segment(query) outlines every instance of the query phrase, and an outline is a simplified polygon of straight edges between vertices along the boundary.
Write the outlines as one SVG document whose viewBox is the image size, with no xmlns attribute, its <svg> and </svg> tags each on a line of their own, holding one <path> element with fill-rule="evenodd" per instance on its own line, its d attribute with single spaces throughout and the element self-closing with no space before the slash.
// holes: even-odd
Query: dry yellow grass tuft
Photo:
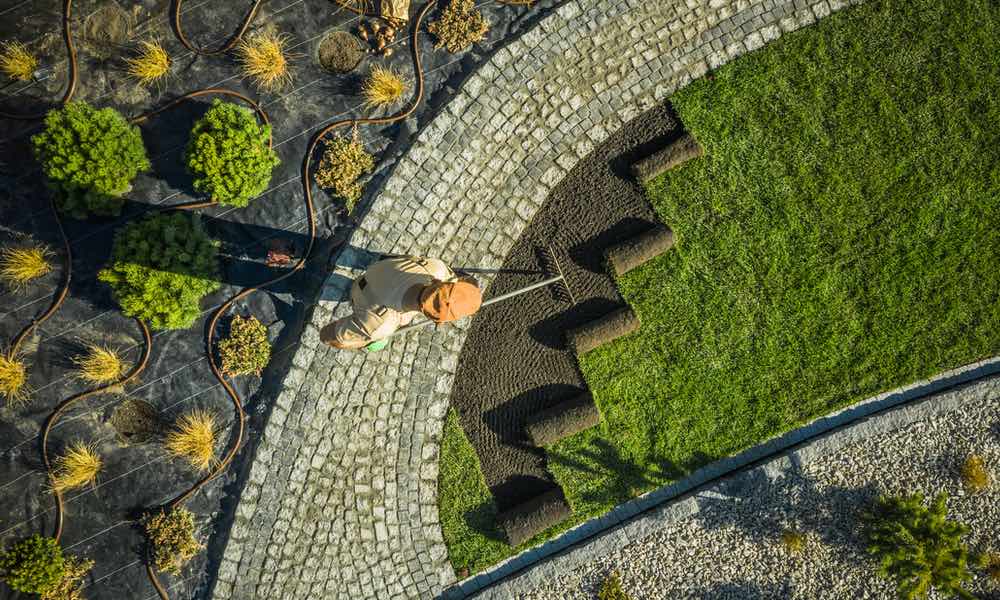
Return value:
<svg viewBox="0 0 1000 600">
<path fill-rule="evenodd" d="M 192 466 L 201 471 L 207 471 L 216 460 L 215 455 L 216 428 L 217 424 L 215 415 L 205 410 L 196 410 L 180 417 L 175 424 L 173 429 L 166 435 L 165 446 L 170 455 L 186 459 Z"/>
<path fill-rule="evenodd" d="M 171 60 L 167 52 L 158 41 L 141 41 L 139 52 L 132 58 L 126 60 L 128 74 L 144 85 L 155 83 L 167 75 L 171 66 Z"/>
<path fill-rule="evenodd" d="M 22 287 L 32 280 L 45 275 L 53 269 L 49 259 L 51 252 L 44 246 L 37 245 L 25 247 L 6 247 L 0 250 L 0 277 L 11 289 L 17 289 Z"/>
<path fill-rule="evenodd" d="M 113 382 L 121 378 L 125 371 L 126 366 L 116 351 L 109 347 L 96 344 L 87 344 L 85 353 L 73 358 L 73 363 L 77 366 L 78 376 L 85 381 L 94 384 L 103 384 Z"/>
<path fill-rule="evenodd" d="M 274 91 L 282 88 L 291 82 L 292 77 L 289 68 L 289 61 L 291 57 L 286 50 L 288 37 L 271 31 L 262 31 L 242 39 L 236 48 L 237 57 L 244 76 L 251 78 L 255 85 L 260 89 L 267 91 Z"/>
<path fill-rule="evenodd" d="M 978 455 L 971 455 L 963 462 L 961 469 L 961 478 L 965 487 L 969 492 L 976 493 L 981 492 L 990 487 L 992 480 L 990 472 L 983 457 Z"/>
<path fill-rule="evenodd" d="M 0 396 L 4 397 L 9 406 L 19 406 L 28 400 L 28 392 L 25 385 L 27 380 L 26 365 L 20 358 L 8 352 L 0 355 Z"/>
<path fill-rule="evenodd" d="M 363 85 L 362 90 L 366 106 L 377 108 L 397 104 L 407 90 L 407 85 L 398 74 L 391 69 L 376 65 L 371 71 L 368 78 Z"/>
<path fill-rule="evenodd" d="M 4 41 L 0 47 L 0 70 L 12 79 L 20 81 L 27 81 L 31 79 L 38 66 L 38 59 L 29 51 L 25 45 L 17 41 Z"/>
<path fill-rule="evenodd" d="M 54 491 L 63 492 L 94 483 L 101 469 L 103 462 L 95 447 L 81 442 L 75 442 L 68 447 L 64 453 L 55 459 L 50 476 L 51 487 Z"/>
</svg>

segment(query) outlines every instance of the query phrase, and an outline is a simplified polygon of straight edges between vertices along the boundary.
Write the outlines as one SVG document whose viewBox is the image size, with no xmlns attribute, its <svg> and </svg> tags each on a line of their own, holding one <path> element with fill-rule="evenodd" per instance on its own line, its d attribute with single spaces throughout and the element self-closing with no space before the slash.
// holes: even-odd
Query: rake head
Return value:
<svg viewBox="0 0 1000 600">
<path fill-rule="evenodd" d="M 562 301 L 567 301 L 572 305 L 576 305 L 576 300 L 571 288 L 559 261 L 559 257 L 555 249 L 550 244 L 545 244 L 535 248 L 538 256 L 541 267 L 545 273 L 546 278 L 556 277 L 560 277 L 560 280 L 552 285 L 553 293 L 556 299 Z"/>
</svg>

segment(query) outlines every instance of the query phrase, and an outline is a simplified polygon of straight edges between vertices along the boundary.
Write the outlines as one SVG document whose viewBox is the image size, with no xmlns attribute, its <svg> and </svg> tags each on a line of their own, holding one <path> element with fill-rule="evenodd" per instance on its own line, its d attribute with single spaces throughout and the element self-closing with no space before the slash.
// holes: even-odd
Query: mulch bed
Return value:
<svg viewBox="0 0 1000 600">
<path fill-rule="evenodd" d="M 572 307 L 561 294 L 543 289 L 484 310 L 473 322 L 460 358 L 451 401 L 481 462 L 483 471 L 500 512 L 557 487 L 546 468 L 545 451 L 530 444 L 524 432 L 524 424 L 531 415 L 587 391 L 574 354 L 566 348 L 565 332 L 620 307 L 624 303 L 604 265 L 603 251 L 618 242 L 642 232 L 659 223 L 643 191 L 628 170 L 633 162 L 658 150 L 678 136 L 676 118 L 667 106 L 658 107 L 631 121 L 577 165 L 557 187 L 505 259 L 504 270 L 539 270 L 538 248 L 551 243 L 560 260 L 578 304 Z M 487 298 L 508 292 L 538 280 L 540 275 L 500 274 L 486 293 Z"/>
</svg>

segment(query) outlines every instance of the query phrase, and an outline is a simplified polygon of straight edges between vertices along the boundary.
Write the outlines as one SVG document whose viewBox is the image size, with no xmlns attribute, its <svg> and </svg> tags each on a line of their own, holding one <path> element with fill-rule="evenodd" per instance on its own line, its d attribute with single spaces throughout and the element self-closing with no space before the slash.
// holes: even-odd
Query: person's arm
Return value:
<svg viewBox="0 0 1000 600">
<path fill-rule="evenodd" d="M 358 349 L 363 348 L 371 343 L 385 338 L 399 327 L 399 314 L 395 311 L 382 307 L 363 310 L 342 318 L 323 327 L 320 332 L 321 341 L 335 348 L 342 349 Z"/>
</svg>

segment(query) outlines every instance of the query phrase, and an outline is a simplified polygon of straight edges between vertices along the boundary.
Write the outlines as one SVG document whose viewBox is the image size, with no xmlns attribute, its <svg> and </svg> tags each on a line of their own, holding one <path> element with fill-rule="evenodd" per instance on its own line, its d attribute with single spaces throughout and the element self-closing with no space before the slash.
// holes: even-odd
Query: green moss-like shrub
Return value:
<svg viewBox="0 0 1000 600">
<path fill-rule="evenodd" d="M 154 566 L 158 571 L 179 575 L 183 566 L 205 547 L 194 536 L 194 516 L 189 510 L 178 508 L 167 512 L 163 511 L 148 514 L 141 520 L 150 545 L 150 553 Z"/>
<path fill-rule="evenodd" d="M 961 586 L 972 577 L 969 567 L 969 552 L 961 538 L 969 529 L 963 524 L 947 520 L 946 494 L 941 493 L 927 507 L 921 494 L 902 497 L 884 497 L 879 500 L 876 510 L 863 516 L 869 541 L 868 551 L 880 561 L 880 574 L 895 580 L 901 599 L 910 600 L 926 598 L 931 589 L 935 588 L 945 596 L 972 599 L 972 595 Z"/>
<path fill-rule="evenodd" d="M 200 314 L 199 303 L 202 297 L 220 287 L 218 276 L 217 244 L 207 235 L 197 215 L 176 213 L 149 217 L 128 225 L 115 236 L 111 265 L 99 272 L 99 279 L 112 287 L 114 296 L 127 316 L 139 318 L 155 329 L 176 329 L 190 327 Z"/>
<path fill-rule="evenodd" d="M 476 7 L 474 0 L 451 0 L 447 6 L 442 10 L 440 18 L 428 24 L 428 31 L 436 37 L 435 48 L 445 47 L 449 52 L 457 53 L 484 39 L 489 29 L 489 23 Z"/>
<path fill-rule="evenodd" d="M 268 339 L 267 328 L 255 317 L 242 317 L 237 315 L 232 319 L 228 336 L 219 342 L 219 352 L 222 362 L 222 371 L 231 376 L 249 374 L 259 375 L 269 362 L 271 354 L 271 346 Z"/>
<path fill-rule="evenodd" d="M 122 115 L 110 108 L 99 110 L 83 102 L 70 102 L 62 108 L 50 111 L 44 120 L 45 130 L 32 138 L 35 156 L 41 164 L 49 184 L 57 194 L 59 207 L 63 212 L 78 218 L 84 218 L 89 214 L 104 216 L 118 216 L 123 204 L 123 196 L 138 173 L 148 169 L 150 165 L 138 128 L 129 125 Z"/>
<path fill-rule="evenodd" d="M 374 167 L 374 157 L 366 151 L 360 140 L 337 136 L 327 142 L 315 176 L 317 184 L 326 189 L 332 190 L 333 194 L 344 199 L 349 210 L 353 209 L 354 204 L 359 200 L 363 192 L 363 188 L 357 181 L 361 176 L 371 171 Z"/>
<path fill-rule="evenodd" d="M 270 126 L 259 124 L 254 113 L 247 108 L 215 100 L 205 116 L 194 125 L 186 152 L 187 168 L 194 178 L 194 188 L 198 191 L 209 195 L 214 202 L 241 207 L 246 206 L 250 200 L 264 192 L 270 182 L 272 169 L 280 162 L 275 151 L 269 147 Z"/>
<path fill-rule="evenodd" d="M 44 594 L 59 585 L 63 578 L 65 569 L 63 553 L 58 541 L 53 538 L 34 535 L 17 543 L 0 557 L 0 577 L 14 590 L 27 593 Z"/>
<path fill-rule="evenodd" d="M 631 600 L 630 596 L 622 589 L 620 577 L 617 571 L 613 571 L 605 577 L 598 592 L 598 600 Z"/>
<path fill-rule="evenodd" d="M 64 558 L 64 573 L 59 583 L 45 592 L 41 593 L 41 600 L 85 600 L 83 593 L 84 579 L 94 565 L 94 561 L 87 559 L 81 559 L 67 554 Z"/>
</svg>

